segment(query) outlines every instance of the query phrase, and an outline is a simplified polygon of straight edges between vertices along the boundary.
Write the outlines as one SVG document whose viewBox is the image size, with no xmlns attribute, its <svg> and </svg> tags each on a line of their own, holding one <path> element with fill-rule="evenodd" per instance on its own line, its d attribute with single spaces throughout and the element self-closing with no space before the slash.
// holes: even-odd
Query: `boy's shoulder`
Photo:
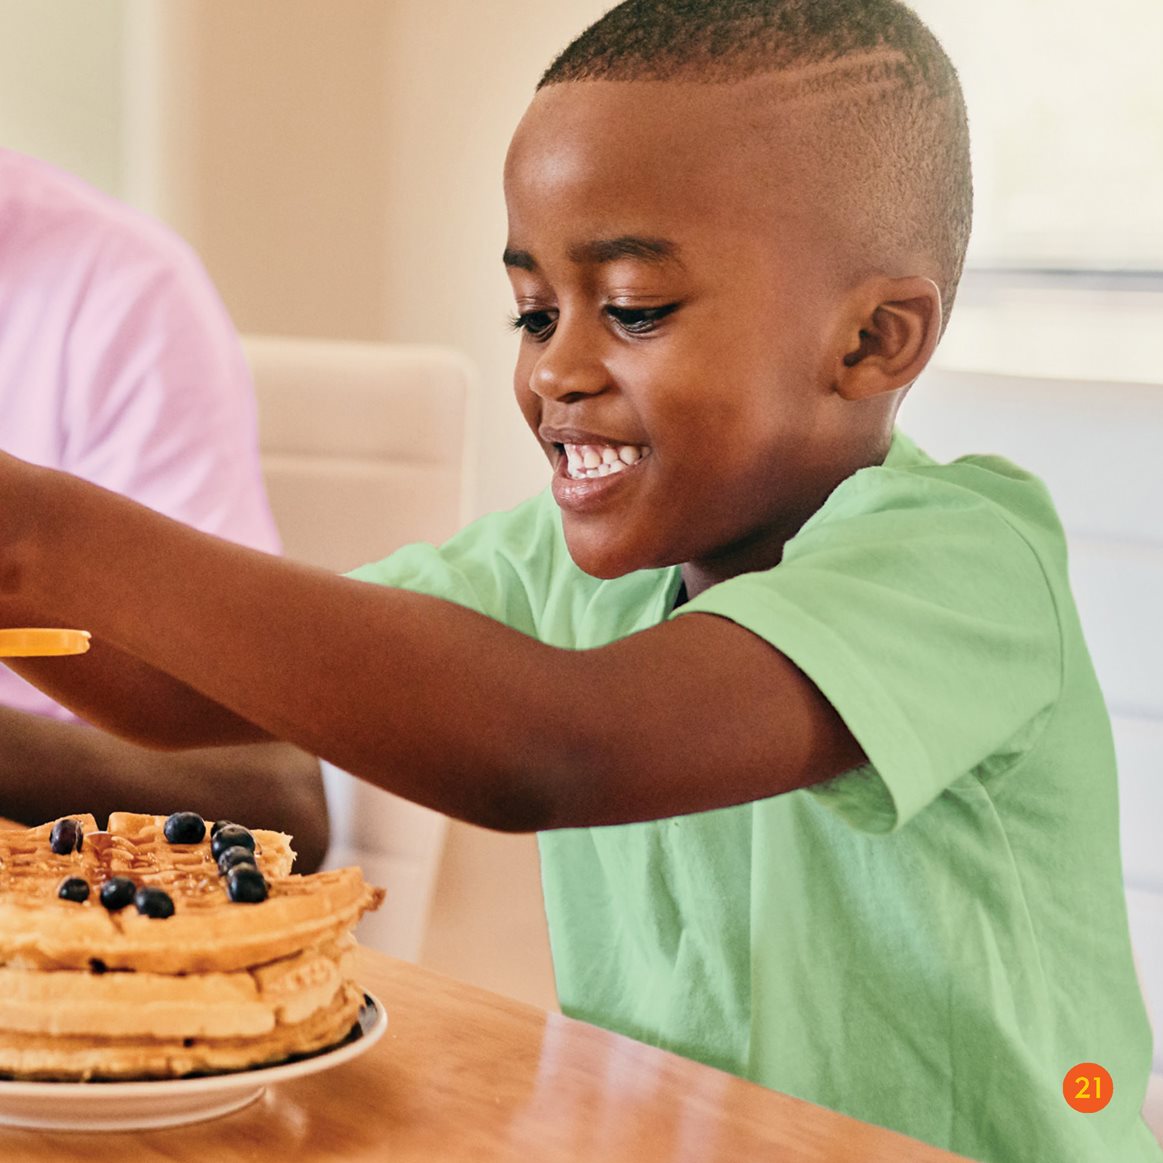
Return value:
<svg viewBox="0 0 1163 1163">
<path fill-rule="evenodd" d="M 899 535 L 904 532 L 926 539 L 972 537 L 989 539 L 990 532 L 1007 540 L 1007 530 L 1025 540 L 1038 556 L 1064 560 L 1065 537 L 1052 498 L 1040 478 L 1002 456 L 971 453 L 948 462 L 937 462 L 898 428 L 883 464 L 860 470 L 838 486 L 787 547 L 792 556 L 824 526 L 837 533 L 841 522 L 849 533 L 861 517 L 873 536 L 893 521 Z"/>
</svg>

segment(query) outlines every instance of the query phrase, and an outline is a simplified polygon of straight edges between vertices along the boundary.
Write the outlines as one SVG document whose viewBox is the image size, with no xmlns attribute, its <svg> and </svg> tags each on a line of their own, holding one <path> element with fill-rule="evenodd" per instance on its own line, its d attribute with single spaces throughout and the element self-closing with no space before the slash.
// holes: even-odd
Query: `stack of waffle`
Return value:
<svg viewBox="0 0 1163 1163">
<path fill-rule="evenodd" d="M 364 997 L 351 978 L 352 928 L 365 910 L 379 906 L 384 893 L 367 885 L 357 867 L 293 876 L 290 836 L 254 829 L 255 862 L 269 886 L 267 899 L 255 904 L 231 901 L 211 850 L 209 830 L 200 843 L 168 843 L 163 834 L 166 817 L 115 812 L 102 832 L 92 816 L 76 815 L 82 836 L 81 847 L 58 855 L 49 843 L 56 821 L 26 830 L 0 830 L 0 1074 L 25 1078 L 110 1079 L 171 1077 L 267 1064 L 341 1042 L 350 1031 Z M 99 887 L 116 876 L 163 889 L 173 901 L 172 916 L 148 916 L 129 906 L 112 911 L 99 901 Z M 81 877 L 93 887 L 88 899 L 78 903 L 58 896 L 63 880 Z"/>
</svg>

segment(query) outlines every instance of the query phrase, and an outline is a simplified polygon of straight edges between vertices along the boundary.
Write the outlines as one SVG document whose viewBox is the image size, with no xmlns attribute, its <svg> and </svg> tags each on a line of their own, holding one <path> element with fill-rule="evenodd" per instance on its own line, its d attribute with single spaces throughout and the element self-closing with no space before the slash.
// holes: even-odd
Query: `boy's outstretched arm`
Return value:
<svg viewBox="0 0 1163 1163">
<path fill-rule="evenodd" d="M 471 611 L 433 598 L 346 579 L 214 539 L 82 481 L 4 458 L 0 463 L 0 493 L 10 501 L 0 540 L 0 615 L 8 623 L 8 602 L 78 627 L 207 697 L 189 700 L 191 713 L 227 732 L 246 722 L 406 797 L 488 827 L 522 830 L 625 822 L 720 807 L 777 794 L 831 777 L 862 762 L 861 751 L 833 709 L 793 664 L 751 633 L 716 617 L 693 614 L 596 650 L 568 651 L 546 646 Z M 123 733 L 137 733 L 133 709 L 112 703 Z M 49 669 L 72 664 L 60 659 L 38 668 L 41 681 Z"/>
</svg>

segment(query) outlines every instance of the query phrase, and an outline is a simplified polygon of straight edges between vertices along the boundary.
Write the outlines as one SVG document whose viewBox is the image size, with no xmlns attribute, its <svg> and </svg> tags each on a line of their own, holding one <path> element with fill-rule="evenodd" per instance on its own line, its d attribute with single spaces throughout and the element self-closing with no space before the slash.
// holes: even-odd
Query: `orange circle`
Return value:
<svg viewBox="0 0 1163 1163">
<path fill-rule="evenodd" d="M 1063 1095 L 1068 1105 L 1078 1112 L 1087 1114 L 1099 1112 L 1108 1105 L 1113 1095 L 1114 1086 L 1112 1077 L 1104 1067 L 1092 1062 L 1083 1062 L 1073 1067 L 1066 1075 L 1063 1081 Z"/>
</svg>

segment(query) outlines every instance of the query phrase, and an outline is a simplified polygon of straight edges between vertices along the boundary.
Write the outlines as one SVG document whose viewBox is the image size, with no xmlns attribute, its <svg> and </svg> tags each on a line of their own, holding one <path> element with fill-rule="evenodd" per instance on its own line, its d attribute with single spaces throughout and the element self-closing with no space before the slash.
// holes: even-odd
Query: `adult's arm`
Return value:
<svg viewBox="0 0 1163 1163">
<path fill-rule="evenodd" d="M 157 752 L 85 726 L 0 707 L 0 814 L 30 825 L 83 810 L 103 821 L 114 810 L 167 814 L 176 810 L 194 810 L 208 818 L 230 818 L 246 825 L 286 831 L 294 836 L 297 871 L 310 872 L 320 865 L 328 846 L 328 822 L 319 761 L 289 744 L 271 743 L 180 752 Z"/>
<path fill-rule="evenodd" d="M 102 199 L 103 216 L 86 219 L 86 241 L 99 237 L 67 334 L 61 338 L 64 365 L 59 422 L 64 432 L 59 460 L 44 461 L 200 529 L 256 548 L 278 552 L 278 536 L 262 481 L 253 383 L 236 330 L 216 290 L 196 254 L 168 229 L 128 208 Z M 41 336 L 51 346 L 55 336 Z"/>
<path fill-rule="evenodd" d="M 208 734 L 248 722 L 398 794 L 485 826 L 513 830 L 619 823 L 720 807 L 781 793 L 835 776 L 862 761 L 860 748 L 820 692 L 790 661 L 750 632 L 715 616 L 693 614 L 596 650 L 567 651 L 544 645 L 483 616 L 436 599 L 339 577 L 205 536 L 79 480 L 5 459 L 0 465 L 0 493 L 9 501 L 0 544 L 0 617 L 7 602 L 92 631 L 95 637 L 205 696 L 186 705 L 186 737 L 194 716 Z M 107 725 L 134 737 L 142 721 L 113 698 L 105 708 Z M 55 659 L 23 671 L 49 685 L 72 664 Z"/>
<path fill-rule="evenodd" d="M 30 459 L 62 468 L 208 532 L 275 553 L 280 546 L 260 475 L 253 388 L 237 335 L 215 290 L 195 254 L 165 227 L 30 159 L 5 158 L 6 202 L 29 229 L 7 248 L 0 287 L 12 326 L 5 330 L 1 407 L 9 421 L 2 442 Z M 205 814 L 293 831 L 303 867 L 317 863 L 326 843 L 326 812 L 317 760 L 283 743 L 158 755 L 62 719 L 59 709 L 0 670 L 0 813 L 35 823 L 67 811 L 192 807 Z M 235 739 L 264 739 L 264 733 L 211 706 L 189 689 L 98 642 L 91 654 L 60 672 L 147 723 L 157 716 L 177 725 L 173 746 L 198 742 L 181 736 L 185 707 L 200 707 L 235 725 Z M 43 621 L 29 613 L 18 620 L 28 625 Z"/>
</svg>

